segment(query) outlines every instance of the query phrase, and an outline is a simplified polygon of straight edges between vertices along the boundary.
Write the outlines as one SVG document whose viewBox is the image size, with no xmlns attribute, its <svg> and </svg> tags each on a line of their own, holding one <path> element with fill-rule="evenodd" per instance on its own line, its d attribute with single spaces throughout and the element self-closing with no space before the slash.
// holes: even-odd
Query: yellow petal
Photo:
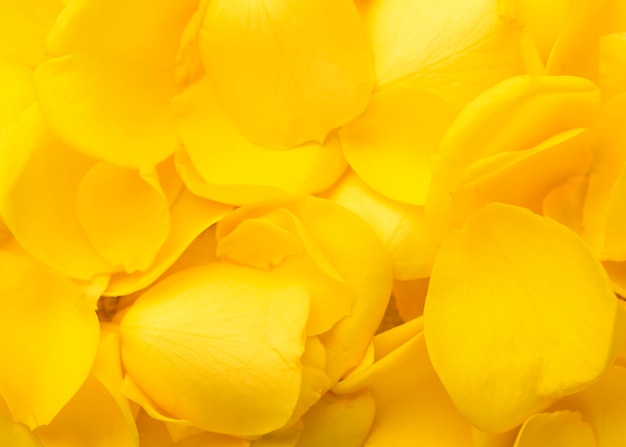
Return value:
<svg viewBox="0 0 626 447">
<path fill-rule="evenodd" d="M 337 137 L 332 135 L 325 144 L 309 143 L 285 151 L 274 150 L 250 142 L 236 129 L 215 98 L 212 87 L 206 79 L 202 79 L 179 95 L 173 101 L 173 106 L 188 159 L 179 153 L 179 163 L 184 166 L 183 178 L 191 189 L 193 184 L 204 182 L 206 186 L 200 186 L 194 192 L 204 197 L 227 203 L 243 204 L 290 195 L 315 193 L 327 188 L 340 176 L 346 166 Z M 194 180 L 194 170 L 199 177 Z"/>
<path fill-rule="evenodd" d="M 599 78 L 598 82 L 602 92 L 604 100 L 608 100 L 617 95 L 626 92 L 626 37 L 621 34 L 612 34 L 600 37 L 599 46 Z"/>
<path fill-rule="evenodd" d="M 110 296 L 122 296 L 130 294 L 146 287 L 153 282 L 173 264 L 201 233 L 226 215 L 233 207 L 199 198 L 186 191 L 182 191 L 171 206 L 170 213 L 170 230 L 167 238 L 148 269 L 130 274 L 120 273 L 112 275 L 110 284 L 105 293 Z M 215 259 L 215 252 L 203 255 L 208 259 Z"/>
<path fill-rule="evenodd" d="M 399 314 L 403 321 L 409 321 L 423 315 L 423 311 L 427 294 L 429 282 L 429 278 L 421 278 L 421 279 L 406 281 L 394 281 L 393 290 L 393 294 Z"/>
<path fill-rule="evenodd" d="M 121 267 L 128 273 L 147 269 L 152 263 L 168 236 L 170 229 L 170 219 L 167 198 L 160 186 L 157 174 L 153 167 L 147 166 L 138 171 L 120 167 L 103 162 L 99 162 L 89 169 L 83 178 L 77 191 L 76 206 L 78 217 L 90 241 L 102 257 L 112 264 Z"/>
<path fill-rule="evenodd" d="M 438 247 L 435 242 L 424 212 L 423 207 L 414 206 L 394 201 L 377 193 L 361 180 L 353 172 L 349 172 L 330 190 L 324 193 L 324 197 L 345 207 L 359 216 L 368 224 L 383 244 L 391 256 L 394 270 L 394 278 L 406 280 L 428 276 Z"/>
<path fill-rule="evenodd" d="M 430 159 L 437 151 L 441 138 L 456 115 L 456 110 L 437 95 L 425 90 L 404 84 L 396 85 L 385 88 L 373 95 L 366 111 L 341 129 L 340 134 L 345 156 L 352 169 L 370 186 L 377 191 L 395 200 L 416 205 L 424 205 L 431 178 Z"/>
<path fill-rule="evenodd" d="M 322 142 L 330 131 L 355 117 L 365 108 L 374 82 L 373 58 L 365 27 L 352 0 L 304 0 L 297 2 L 282 0 L 264 0 L 252 2 L 241 0 L 215 0 L 209 2 L 199 36 L 204 67 L 228 113 L 237 127 L 252 141 L 274 147 L 291 147 L 311 140 Z"/>
<path fill-rule="evenodd" d="M 567 397 L 557 403 L 555 407 L 561 409 L 570 409 L 581 413 L 585 421 L 589 423 L 595 434 L 598 447 L 611 447 L 626 444 L 626 429 L 623 423 L 623 416 L 626 411 L 626 368 L 619 366 L 613 366 L 609 370 L 607 375 L 581 392 Z"/>
<path fill-rule="evenodd" d="M 296 447 L 311 447 L 328 446 L 359 447 L 363 446 L 373 421 L 375 412 L 375 403 L 373 398 L 367 394 L 363 394 L 352 397 L 344 396 L 338 397 L 328 393 L 303 417 L 304 429 Z"/>
<path fill-rule="evenodd" d="M 504 81 L 480 95 L 461 112 L 442 140 L 438 156 L 433 163 L 433 178 L 426 205 L 426 212 L 436 236 L 441 239 L 451 227 L 453 208 L 451 195 L 469 167 L 480 160 L 504 152 L 512 152 L 530 149 L 539 145 L 545 140 L 566 131 L 591 127 L 599 111 L 600 97 L 598 88 L 589 81 L 575 77 L 519 76 Z"/>
<path fill-rule="evenodd" d="M 103 384 L 94 377 L 90 375 L 80 389 L 49 425 L 34 430 L 45 447 L 80 447 L 90 445 L 97 445 L 127 447 L 137 447 L 137 439 L 136 430 L 132 421 L 133 426 L 129 426 L 129 422 L 116 401 Z"/>
<path fill-rule="evenodd" d="M 416 320 L 378 335 L 376 341 L 377 360 L 369 367 L 352 374 L 333 388 L 333 392 L 342 396 L 348 393 L 370 393 L 376 403 L 376 413 L 373 424 L 365 445 L 408 447 L 419 445 L 445 447 L 473 447 L 470 425 L 457 411 L 432 367 L 427 352 L 420 322 Z"/>
<path fill-rule="evenodd" d="M 379 325 L 388 303 L 392 282 L 392 268 L 389 256 L 370 228 L 358 216 L 327 200 L 311 197 L 293 203 L 290 208 L 311 234 L 321 251 L 353 291 L 355 297 L 351 315 L 337 323 L 331 330 L 320 337 L 327 350 L 327 372 L 334 382 L 349 370 L 357 365 L 368 347 L 370 339 Z"/>
<path fill-rule="evenodd" d="M 9 410 L 1 397 L 0 398 L 0 445 L 6 446 L 27 447 L 43 447 L 41 443 L 34 433 L 25 426 L 21 424 L 13 422 Z"/>
<path fill-rule="evenodd" d="M 44 52 L 46 35 L 63 6 L 61 1 L 53 0 L 42 2 L 34 0 L 28 0 L 17 2 L 4 2 L 0 8 L 0 96 L 3 100 L 0 104 L 0 128 L 2 128 L 33 102 L 34 98 L 31 82 L 32 72 L 45 58 Z"/>
<path fill-rule="evenodd" d="M 594 447 L 598 446 L 593 431 L 588 422 L 581 420 L 581 414 L 568 411 L 562 411 L 554 413 L 540 413 L 529 418 L 522 427 L 515 443 L 515 447 Z"/>
<path fill-rule="evenodd" d="M 588 175 L 573 175 L 560 185 L 553 189 L 545 195 L 542 206 L 541 214 L 554 220 L 566 226 L 576 233 L 581 234 L 583 230 L 582 224 L 585 205 L 585 200 L 587 196 L 588 179 Z"/>
<path fill-rule="evenodd" d="M 0 356 L 7 367 L 0 368 L 0 391 L 15 421 L 23 423 L 32 428 L 49 423 L 79 388 L 88 374 L 97 351 L 99 331 L 95 300 L 87 297 L 83 291 L 65 277 L 32 260 L 14 243 L 9 243 L 0 250 L 0 294 L 3 298 L 0 315 L 0 327 L 2 331 L 0 347 Z"/>
<path fill-rule="evenodd" d="M 365 15 L 375 52 L 377 80 L 379 88 L 396 80 L 407 79 L 419 87 L 435 91 L 452 104 L 462 105 L 487 88 L 508 77 L 522 72 L 521 57 L 517 48 L 518 32 L 498 17 L 498 0 L 444 0 L 433 3 L 408 0 L 372 0 Z"/>
<path fill-rule="evenodd" d="M 180 143 L 175 131 L 173 116 L 169 108 L 169 100 L 174 91 L 174 75 L 171 71 L 130 62 L 124 62 L 111 58 L 77 54 L 51 59 L 42 64 L 35 72 L 34 81 L 39 105 L 54 134 L 65 143 L 91 157 L 130 168 L 139 168 L 143 163 L 156 164 L 165 159 L 180 147 Z"/>
<path fill-rule="evenodd" d="M 31 107 L 10 126 L 5 129 L 0 144 L 0 214 L 15 237 L 32 255 L 45 264 L 75 278 L 88 280 L 96 275 L 114 271 L 115 267 L 105 261 L 92 246 L 78 219 L 75 206 L 77 190 L 84 175 L 90 169 L 94 162 L 62 144 L 51 135 L 36 107 Z"/>
<path fill-rule="evenodd" d="M 170 276 L 140 297 L 125 315 L 121 324 L 123 362 L 129 375 L 161 408 L 178 418 L 189 420 L 202 429 L 237 436 L 246 436 L 264 433 L 280 427 L 288 420 L 295 407 L 302 379 L 300 359 L 304 350 L 304 329 L 308 313 L 309 299 L 305 290 L 292 282 L 280 281 L 269 273 L 219 262 Z"/>
<path fill-rule="evenodd" d="M 178 49 L 179 40 L 187 21 L 197 6 L 197 0 L 181 0 L 174 2 L 164 2 L 156 3 L 145 0 L 136 0 L 131 3 L 120 0 L 71 0 L 50 32 L 47 43 L 47 53 L 53 56 L 62 56 L 68 54 L 88 54 L 116 59 L 118 64 L 123 64 L 127 61 L 158 67 L 172 69 Z"/>
<path fill-rule="evenodd" d="M 424 313 L 426 338 L 433 365 L 456 405 L 473 425 L 484 431 L 505 431 L 521 423 L 531 414 L 546 407 L 557 398 L 576 391 L 597 379 L 613 361 L 621 334 L 623 315 L 602 267 L 578 237 L 561 225 L 523 209 L 503 204 L 491 204 L 472 215 L 464 229 L 452 233 L 441 248 L 433 269 Z"/>
</svg>

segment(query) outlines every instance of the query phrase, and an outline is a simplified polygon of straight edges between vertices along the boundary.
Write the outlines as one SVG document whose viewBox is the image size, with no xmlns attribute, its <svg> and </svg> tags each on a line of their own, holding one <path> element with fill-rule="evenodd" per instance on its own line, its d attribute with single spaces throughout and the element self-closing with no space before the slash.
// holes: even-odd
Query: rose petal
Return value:
<svg viewBox="0 0 626 447">
<path fill-rule="evenodd" d="M 576 391 L 600 377 L 614 359 L 623 326 L 623 315 L 602 267 L 579 238 L 561 225 L 520 208 L 502 204 L 490 204 L 473 215 L 462 230 L 453 232 L 442 246 L 433 269 L 424 313 L 426 338 L 433 365 L 459 410 L 478 428 L 487 431 L 505 431 L 522 423 L 529 415 L 546 407 L 557 398 Z"/>
<path fill-rule="evenodd" d="M 322 142 L 330 131 L 358 115 L 367 103 L 374 80 L 373 59 L 365 27 L 352 0 L 303 0 L 296 2 L 281 0 L 250 2 L 239 0 L 215 0 L 209 2 L 199 36 L 204 66 L 234 124 L 252 141 L 272 147 L 290 147 L 310 141 Z"/>
</svg>

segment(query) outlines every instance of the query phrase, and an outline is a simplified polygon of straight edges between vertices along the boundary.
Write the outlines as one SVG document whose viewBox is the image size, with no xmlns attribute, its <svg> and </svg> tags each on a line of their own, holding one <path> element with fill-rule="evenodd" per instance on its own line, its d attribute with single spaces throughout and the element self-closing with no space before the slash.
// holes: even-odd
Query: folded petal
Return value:
<svg viewBox="0 0 626 447">
<path fill-rule="evenodd" d="M 408 0 L 372 0 L 365 10 L 365 19 L 371 36 L 376 62 L 377 84 L 379 88 L 397 80 L 409 79 L 419 87 L 435 91 L 452 104 L 462 105 L 487 88 L 508 77 L 522 72 L 521 57 L 517 48 L 519 32 L 498 16 L 498 0 L 446 0 L 433 3 Z"/>
<path fill-rule="evenodd" d="M 416 205 L 424 205 L 431 178 L 430 158 L 436 153 L 441 139 L 456 115 L 457 110 L 437 95 L 426 90 L 405 84 L 394 84 L 375 93 L 364 113 L 341 128 L 340 135 L 345 156 L 352 169 L 370 186 L 378 192 L 395 200 Z"/>
<path fill-rule="evenodd" d="M 103 162 L 98 162 L 83 177 L 77 192 L 76 206 L 78 217 L 90 241 L 102 257 L 113 265 L 120 266 L 129 274 L 139 270 L 146 270 L 152 263 L 168 236 L 170 228 L 170 218 L 167 198 L 160 185 L 156 170 L 152 167 L 148 166 L 138 171 L 120 167 Z"/>
<path fill-rule="evenodd" d="M 96 302 L 66 277 L 48 269 L 31 258 L 13 242 L 4 246 L 0 252 L 0 294 L 2 298 L 0 356 L 6 366 L 0 369 L 0 393 L 5 400 L 14 420 L 32 428 L 49 423 L 78 390 L 88 376 L 98 345 L 99 324 L 95 311 Z"/>
<path fill-rule="evenodd" d="M 37 437 L 32 431 L 22 424 L 14 422 L 11 417 L 9 410 L 6 406 L 5 402 L 0 398 L 0 440 L 3 445 L 25 447 L 43 447 L 43 446 Z"/>
<path fill-rule="evenodd" d="M 180 143 L 175 131 L 173 116 L 169 108 L 169 100 L 174 91 L 174 78 L 173 71 L 129 61 L 120 61 L 112 58 L 90 54 L 72 54 L 48 60 L 36 69 L 34 80 L 38 101 L 43 114 L 54 134 L 65 143 L 91 157 L 126 167 L 139 168 L 143 163 L 156 164 L 165 159 L 180 147 Z"/>
<path fill-rule="evenodd" d="M 371 445 L 407 447 L 418 445 L 449 447 L 473 447 L 470 425 L 456 409 L 433 369 L 429 359 L 420 322 L 416 320 L 378 335 L 375 340 L 377 359 L 372 365 L 354 372 L 333 388 L 333 392 L 343 397 L 347 393 L 369 393 L 374 399 L 376 410 L 373 424 L 365 445 Z"/>
<path fill-rule="evenodd" d="M 104 260 L 91 244 L 78 218 L 75 205 L 78 188 L 83 177 L 93 165 L 94 161 L 64 145 L 51 135 L 37 108 L 32 106 L 10 126 L 6 128 L 0 141 L 0 214 L 19 243 L 41 262 L 72 277 L 87 280 L 97 275 L 115 271 L 116 267 Z"/>
<path fill-rule="evenodd" d="M 161 408 L 175 417 L 188 420 L 202 429 L 237 436 L 248 436 L 265 433 L 278 428 L 287 422 L 296 404 L 302 380 L 301 357 L 304 351 L 304 331 L 308 315 L 309 297 L 305 290 L 293 281 L 288 282 L 265 272 L 224 263 L 215 263 L 189 270 L 170 276 L 150 289 L 135 302 L 121 322 L 123 364 L 130 377 Z"/>
<path fill-rule="evenodd" d="M 613 361 L 623 328 L 622 311 L 601 266 L 578 237 L 563 226 L 521 208 L 500 204 L 491 204 L 473 214 L 463 229 L 452 233 L 443 245 L 435 261 L 424 312 L 426 341 L 434 367 L 456 405 L 472 424 L 484 431 L 505 431 L 523 422 L 529 415 L 546 407 L 559 397 L 575 392 L 599 378 Z"/>
<path fill-rule="evenodd" d="M 148 269 L 130 274 L 124 273 L 119 273 L 112 275 L 111 280 L 105 294 L 111 296 L 119 296 L 128 295 L 144 288 L 153 282 L 174 264 L 184 252 L 200 234 L 227 214 L 233 208 L 227 205 L 202 199 L 185 190 L 173 202 L 170 209 L 170 229 L 167 238 Z M 201 254 L 205 259 L 215 259 L 215 251 Z"/>
<path fill-rule="evenodd" d="M 252 141 L 272 147 L 289 147 L 310 141 L 322 142 L 330 131 L 358 115 L 366 106 L 374 81 L 373 58 L 365 27 L 352 0 L 304 0 L 297 2 L 282 0 L 264 0 L 252 2 L 241 0 L 215 0 L 208 3 L 199 38 L 204 67 L 229 115 L 237 127 Z"/>
<path fill-rule="evenodd" d="M 528 419 L 521 428 L 514 447 L 594 447 L 599 446 L 596 441 L 593 430 L 587 421 L 583 421 L 580 414 L 568 411 L 562 411 L 554 413 L 541 413 L 533 416 Z"/>
<path fill-rule="evenodd" d="M 179 155 L 179 162 L 184 166 L 183 177 L 191 190 L 190 180 L 194 183 L 199 183 L 200 179 L 193 181 L 192 168 L 207 185 L 198 189 L 193 191 L 204 197 L 227 203 L 242 204 L 289 195 L 316 193 L 330 186 L 341 174 L 346 166 L 337 137 L 332 135 L 325 144 L 309 143 L 283 151 L 270 149 L 251 142 L 237 130 L 216 99 L 212 87 L 206 79 L 202 79 L 179 95 L 173 101 L 173 107 L 176 114 L 179 128 L 191 166 L 187 167 L 187 158 Z"/>
</svg>

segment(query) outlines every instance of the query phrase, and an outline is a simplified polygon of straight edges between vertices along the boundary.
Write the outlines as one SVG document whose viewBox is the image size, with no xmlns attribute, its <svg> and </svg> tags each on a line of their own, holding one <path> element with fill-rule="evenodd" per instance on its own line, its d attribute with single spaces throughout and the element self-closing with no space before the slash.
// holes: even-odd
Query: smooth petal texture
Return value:
<svg viewBox="0 0 626 447">
<path fill-rule="evenodd" d="M 0 105 L 0 128 L 2 128 L 33 102 L 34 98 L 31 82 L 32 73 L 38 64 L 44 61 L 45 38 L 47 33 L 63 6 L 61 1 L 57 0 L 38 1 L 34 0 L 16 2 L 5 2 L 2 6 L 2 12 L 0 16 L 0 97 L 2 101 Z"/>
<path fill-rule="evenodd" d="M 22 424 L 13 422 L 9 410 L 3 400 L 0 397 L 0 445 L 26 447 L 43 447 L 41 443 L 34 433 Z"/>
<path fill-rule="evenodd" d="M 531 414 L 546 407 L 559 397 L 577 391 L 600 377 L 614 359 L 623 324 L 622 310 L 613 294 L 605 273 L 580 239 L 561 225 L 523 209 L 503 204 L 491 204 L 475 213 L 462 230 L 453 232 L 442 246 L 434 265 L 424 312 L 426 341 L 434 367 L 456 405 L 472 424 L 483 431 L 505 431 L 521 423 Z"/>
<path fill-rule="evenodd" d="M 104 293 L 109 296 L 119 296 L 128 295 L 144 288 L 152 283 L 175 263 L 185 251 L 201 233 L 226 215 L 233 208 L 227 205 L 202 199 L 185 190 L 176 198 L 170 209 L 170 230 L 167 238 L 148 269 L 130 274 L 120 273 L 112 275 L 109 286 Z M 207 259 L 215 259 L 215 252 L 205 254 Z"/>
<path fill-rule="evenodd" d="M 438 249 L 426 218 L 423 207 L 414 206 L 394 201 L 375 192 L 356 175 L 352 172 L 348 172 L 332 189 L 324 193 L 324 197 L 345 207 L 359 216 L 368 224 L 383 244 L 391 256 L 394 270 L 394 278 L 406 280 L 428 276 Z"/>
<path fill-rule="evenodd" d="M 602 92 L 605 101 L 622 93 L 626 92 L 626 37 L 621 34 L 613 34 L 600 37 L 599 46 L 599 78 L 598 83 Z"/>
<path fill-rule="evenodd" d="M 521 56 L 518 49 L 518 31 L 498 17 L 498 0 L 448 0 L 432 3 L 407 0 L 372 0 L 366 9 L 365 18 L 371 36 L 376 62 L 377 84 L 379 88 L 398 80 L 408 80 L 413 84 L 436 92 L 452 104 L 463 105 L 479 93 L 505 78 L 522 72 Z"/>
<path fill-rule="evenodd" d="M 426 90 L 405 85 L 396 84 L 385 88 L 374 94 L 365 112 L 341 128 L 340 135 L 345 156 L 352 169 L 370 186 L 377 191 L 395 200 L 416 205 L 424 205 L 431 179 L 430 159 L 436 153 L 441 139 L 456 115 L 457 110 L 438 96 Z"/>
<path fill-rule="evenodd" d="M 151 265 L 167 238 L 170 230 L 170 220 L 168 200 L 159 183 L 158 175 L 153 167 L 147 166 L 138 171 L 120 167 L 103 162 L 98 162 L 84 176 L 77 191 L 76 206 L 78 218 L 90 241 L 102 257 L 113 265 L 122 267 L 128 274 L 140 270 L 145 270 Z"/>
<path fill-rule="evenodd" d="M 174 93 L 172 72 L 130 62 L 122 63 L 113 59 L 101 58 L 90 55 L 77 54 L 51 59 L 39 66 L 35 73 L 34 80 L 38 102 L 43 114 L 55 135 L 65 143 L 91 157 L 130 168 L 139 168 L 143 163 L 156 164 L 165 159 L 181 146 L 175 131 L 173 116 L 169 108 L 169 99 Z"/>
<path fill-rule="evenodd" d="M 621 445 L 626 443 L 626 429 L 623 423 L 623 416 L 626 410 L 626 368 L 619 366 L 613 366 L 609 370 L 607 375 L 581 392 L 565 398 L 554 406 L 559 409 L 570 409 L 581 413 L 585 421 L 589 423 L 595 434 L 598 447 L 609 447 Z"/>
<path fill-rule="evenodd" d="M 228 113 L 237 127 L 252 141 L 272 147 L 290 147 L 310 141 L 322 142 L 330 131 L 355 117 L 365 108 L 374 82 L 374 66 L 372 53 L 365 27 L 352 0 L 304 0 L 297 2 L 282 0 L 215 0 L 209 2 L 199 36 L 204 67 Z"/>
<path fill-rule="evenodd" d="M 47 53 L 55 57 L 70 54 L 94 54 L 99 56 L 116 58 L 120 64 L 130 61 L 154 67 L 173 68 L 181 35 L 188 19 L 198 5 L 198 0 L 189 0 L 167 1 L 156 4 L 147 0 L 136 0 L 131 3 L 121 0 L 71 0 L 50 32 L 47 43 Z"/>
<path fill-rule="evenodd" d="M 305 290 L 292 282 L 281 281 L 267 273 L 219 262 L 170 276 L 141 296 L 124 316 L 121 325 L 123 363 L 130 377 L 161 408 L 177 418 L 186 419 L 205 430 L 238 436 L 247 436 L 264 433 L 280 427 L 288 420 L 296 404 L 302 378 L 300 359 L 304 350 L 304 329 L 308 315 L 309 297 Z"/>
<path fill-rule="evenodd" d="M 331 136 L 325 144 L 309 143 L 283 151 L 274 150 L 255 144 L 248 140 L 237 130 L 216 99 L 212 88 L 207 79 L 203 79 L 173 99 L 173 108 L 177 118 L 178 126 L 188 158 L 179 155 L 179 163 L 184 166 L 190 162 L 200 178 L 194 181 L 190 167 L 185 167 L 182 175 L 190 189 L 199 195 L 215 200 L 238 205 L 290 195 L 315 193 L 327 188 L 340 176 L 346 165 L 337 136 Z M 199 183 L 203 180 L 206 186 L 194 189 L 190 182 Z"/>
<path fill-rule="evenodd" d="M 3 298 L 1 306 L 0 321 L 1 334 L 0 339 L 0 356 L 11 368 L 0 368 L 0 391 L 15 421 L 23 423 L 32 428 L 49 423 L 79 388 L 88 374 L 97 351 L 99 326 L 95 312 L 96 302 L 65 277 L 34 261 L 13 242 L 6 245 L 0 251 L 0 294 Z"/>
<path fill-rule="evenodd" d="M 442 140 L 438 155 L 433 161 L 433 178 L 426 205 L 426 212 L 436 237 L 441 240 L 452 227 L 455 208 L 451 194 L 472 164 L 492 156 L 503 157 L 500 153 L 526 150 L 536 147 L 549 138 L 564 132 L 593 126 L 600 111 L 600 93 L 597 86 L 586 80 L 572 77 L 520 76 L 504 81 L 480 95 L 461 112 Z M 555 166 L 555 172 L 560 171 L 560 166 Z"/>
<path fill-rule="evenodd" d="M 470 425 L 455 408 L 431 365 L 426 348 L 419 319 L 380 334 L 376 338 L 376 361 L 370 366 L 351 373 L 348 377 L 333 388 L 333 392 L 341 396 L 351 393 L 370 393 L 376 403 L 376 413 L 371 430 L 364 445 L 410 447 L 417 445 L 449 447 L 473 447 Z"/>
<path fill-rule="evenodd" d="M 580 414 L 567 411 L 562 411 L 555 413 L 540 413 L 529 418 L 522 427 L 519 434 L 514 447 L 594 447 L 598 446 L 592 429 L 589 423 L 582 420 Z"/>
<path fill-rule="evenodd" d="M 83 177 L 95 162 L 62 144 L 50 134 L 36 107 L 31 107 L 0 134 L 0 214 L 15 237 L 29 253 L 45 264 L 75 278 L 88 280 L 97 275 L 113 272 L 116 268 L 104 260 L 92 246 L 78 219 L 75 206 L 76 192 Z"/>
<path fill-rule="evenodd" d="M 303 418 L 304 428 L 296 447 L 340 446 L 345 447 L 359 447 L 363 446 L 371 427 L 374 418 L 376 406 L 373 398 L 366 394 L 359 395 L 352 397 L 345 396 L 337 397 L 331 394 L 326 394 Z"/>
</svg>

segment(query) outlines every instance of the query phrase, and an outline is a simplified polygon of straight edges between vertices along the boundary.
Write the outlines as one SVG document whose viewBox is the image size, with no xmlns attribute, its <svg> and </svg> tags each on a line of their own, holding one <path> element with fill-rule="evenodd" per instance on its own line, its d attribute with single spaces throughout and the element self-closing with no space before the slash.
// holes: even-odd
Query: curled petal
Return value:
<svg viewBox="0 0 626 447">
<path fill-rule="evenodd" d="M 580 414 L 568 411 L 563 411 L 554 413 L 541 413 L 530 417 L 521 428 L 514 447 L 595 447 L 600 446 L 596 442 L 593 430 L 588 422 L 583 421 Z"/>
</svg>

